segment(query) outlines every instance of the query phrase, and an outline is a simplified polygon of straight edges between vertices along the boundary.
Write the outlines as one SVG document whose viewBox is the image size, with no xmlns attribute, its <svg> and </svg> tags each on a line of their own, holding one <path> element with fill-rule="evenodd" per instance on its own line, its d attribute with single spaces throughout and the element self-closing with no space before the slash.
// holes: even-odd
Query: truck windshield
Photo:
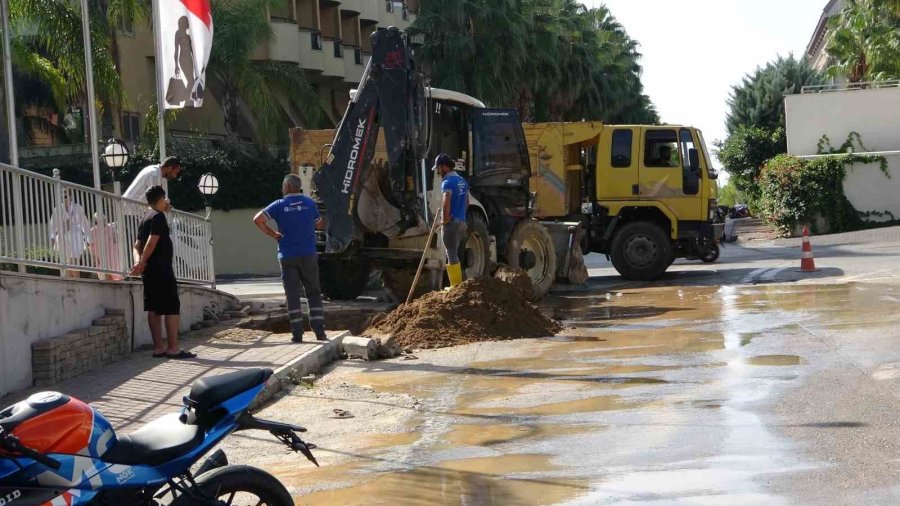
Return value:
<svg viewBox="0 0 900 506">
<path fill-rule="evenodd" d="M 699 139 L 700 143 L 706 163 L 707 169 L 708 179 L 714 179 L 717 177 L 717 173 L 712 164 L 712 159 L 709 154 L 705 140 L 701 131 L 696 129 Z"/>
</svg>

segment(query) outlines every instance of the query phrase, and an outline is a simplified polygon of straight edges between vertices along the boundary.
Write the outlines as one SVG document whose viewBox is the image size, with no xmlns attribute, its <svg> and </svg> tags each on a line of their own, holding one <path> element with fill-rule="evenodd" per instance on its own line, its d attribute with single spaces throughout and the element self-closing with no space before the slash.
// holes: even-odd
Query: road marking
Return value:
<svg viewBox="0 0 900 506">
<path fill-rule="evenodd" d="M 762 268 L 754 270 L 742 279 L 740 283 L 744 284 L 748 284 L 754 282 L 755 278 L 760 275 L 767 271 L 771 270 L 773 268 L 767 267 L 766 268 Z"/>
<path fill-rule="evenodd" d="M 760 281 L 772 281 L 782 272 L 788 268 L 786 267 L 779 268 L 775 268 L 770 270 L 764 274 L 760 276 Z"/>
</svg>

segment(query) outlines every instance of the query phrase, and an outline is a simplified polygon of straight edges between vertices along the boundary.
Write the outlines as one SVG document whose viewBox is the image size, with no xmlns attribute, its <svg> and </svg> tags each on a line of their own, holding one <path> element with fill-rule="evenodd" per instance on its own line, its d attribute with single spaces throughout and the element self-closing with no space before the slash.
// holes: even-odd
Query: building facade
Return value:
<svg viewBox="0 0 900 506">
<path fill-rule="evenodd" d="M 806 50 L 806 55 L 815 68 L 824 71 L 829 67 L 828 56 L 825 50 L 827 46 L 829 37 L 828 30 L 828 23 L 831 18 L 839 13 L 843 7 L 843 0 L 830 0 L 824 8 L 810 41 Z"/>
<path fill-rule="evenodd" d="M 300 66 L 319 94 L 324 114 L 332 124 L 340 119 L 349 100 L 349 91 L 358 85 L 371 50 L 370 36 L 377 28 L 392 26 L 406 29 L 414 20 L 419 4 L 418 0 L 282 0 L 277 8 L 270 11 L 271 38 L 258 47 L 254 55 L 254 60 L 286 62 Z M 118 37 L 123 57 L 120 70 L 128 103 L 117 135 L 126 140 L 136 141 L 141 131 L 146 113 L 156 100 L 155 69 L 152 31 L 148 25 L 130 30 L 124 26 Z M 185 110 L 180 113 L 171 131 L 175 134 L 199 134 L 215 138 L 225 135 L 224 119 L 213 83 L 202 108 Z M 254 140 L 254 120 L 248 113 L 243 113 L 239 123 L 238 134 L 245 140 Z M 286 100 L 279 100 L 283 114 L 295 126 L 302 126 L 299 112 L 293 109 Z"/>
</svg>

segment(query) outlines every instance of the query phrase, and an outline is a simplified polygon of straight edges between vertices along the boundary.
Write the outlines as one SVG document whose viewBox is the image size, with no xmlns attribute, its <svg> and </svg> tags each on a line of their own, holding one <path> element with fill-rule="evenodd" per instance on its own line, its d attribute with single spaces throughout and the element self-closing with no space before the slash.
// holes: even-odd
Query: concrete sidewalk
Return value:
<svg viewBox="0 0 900 506">
<path fill-rule="evenodd" d="M 106 366 L 48 388 L 35 388 L 11 394 L 0 400 L 0 406 L 8 406 L 38 391 L 55 390 L 75 397 L 91 404 L 105 415 L 120 434 L 135 430 L 139 426 L 165 414 L 179 411 L 192 383 L 201 377 L 226 373 L 252 367 L 272 368 L 276 370 L 276 379 L 269 381 L 277 385 L 278 377 L 283 378 L 293 370 L 306 374 L 326 364 L 336 356 L 343 332 L 329 332 L 330 341 L 326 343 L 311 341 L 296 345 L 290 341 L 290 334 L 273 334 L 267 331 L 234 328 L 234 321 L 186 334 L 181 338 L 183 347 L 198 354 L 198 358 L 190 360 L 153 359 L 150 351 L 137 351 L 127 360 Z"/>
</svg>

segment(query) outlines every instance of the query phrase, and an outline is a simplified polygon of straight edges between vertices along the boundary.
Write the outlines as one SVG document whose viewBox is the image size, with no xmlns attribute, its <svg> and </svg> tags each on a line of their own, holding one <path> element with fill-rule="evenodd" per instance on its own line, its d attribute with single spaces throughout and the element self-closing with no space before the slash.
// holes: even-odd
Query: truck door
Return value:
<svg viewBox="0 0 900 506">
<path fill-rule="evenodd" d="M 685 128 L 661 127 L 643 129 L 643 134 L 640 170 L 640 195 L 642 200 L 654 200 L 660 202 L 674 212 L 679 221 L 700 221 L 702 217 L 699 190 L 700 186 L 699 171 L 692 170 L 690 150 L 694 149 L 695 144 L 690 130 Z"/>
<path fill-rule="evenodd" d="M 632 127 L 610 127 L 604 129 L 600 137 L 600 144 L 596 159 L 596 200 L 631 200 L 639 198 L 639 163 L 640 129 Z"/>
</svg>

